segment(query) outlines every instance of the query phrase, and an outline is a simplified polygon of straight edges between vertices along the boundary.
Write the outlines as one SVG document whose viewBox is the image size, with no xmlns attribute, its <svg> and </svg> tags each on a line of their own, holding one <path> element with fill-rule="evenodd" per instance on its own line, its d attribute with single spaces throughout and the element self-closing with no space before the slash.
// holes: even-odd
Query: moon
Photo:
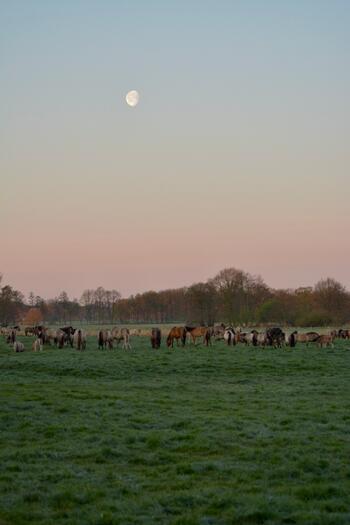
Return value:
<svg viewBox="0 0 350 525">
<path fill-rule="evenodd" d="M 139 100 L 139 95 L 138 91 L 134 90 L 132 90 L 127 93 L 125 98 L 126 102 L 130 107 L 134 107 L 138 104 Z"/>
</svg>

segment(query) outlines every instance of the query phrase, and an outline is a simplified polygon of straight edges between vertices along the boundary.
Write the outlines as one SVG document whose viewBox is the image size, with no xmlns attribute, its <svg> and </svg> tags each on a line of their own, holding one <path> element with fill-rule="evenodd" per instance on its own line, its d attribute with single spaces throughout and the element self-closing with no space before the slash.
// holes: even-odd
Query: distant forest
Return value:
<svg viewBox="0 0 350 525">
<path fill-rule="evenodd" d="M 19 291 L 4 283 L 0 276 L 0 325 L 17 323 L 29 325 L 44 323 L 48 324 L 61 323 L 117 324 L 138 323 L 183 323 L 201 325 L 212 325 L 218 322 L 231 323 L 235 325 L 264 324 L 276 323 L 293 326 L 311 326 L 342 325 L 350 322 L 350 294 L 342 284 L 332 278 L 321 279 L 314 287 L 302 287 L 295 289 L 273 289 L 266 285 L 262 278 L 234 268 L 228 268 L 219 272 L 214 278 L 185 287 L 160 291 L 150 291 L 125 298 L 116 290 L 107 290 L 102 287 L 84 291 L 79 299 L 71 299 L 64 290 L 56 298 L 45 300 L 31 292 L 27 298 Z"/>
</svg>

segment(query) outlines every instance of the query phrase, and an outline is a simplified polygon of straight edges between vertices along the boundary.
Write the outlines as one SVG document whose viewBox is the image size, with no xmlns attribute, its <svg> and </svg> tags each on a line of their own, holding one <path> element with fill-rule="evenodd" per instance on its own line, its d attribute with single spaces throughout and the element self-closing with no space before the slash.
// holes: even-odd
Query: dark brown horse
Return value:
<svg viewBox="0 0 350 525">
<path fill-rule="evenodd" d="M 14 344 L 16 341 L 17 333 L 16 335 L 16 330 L 12 329 L 11 329 L 8 335 L 6 340 L 8 344 Z"/>
<path fill-rule="evenodd" d="M 182 346 L 184 346 L 186 342 L 186 329 L 183 327 L 178 327 L 174 326 L 170 331 L 167 338 L 167 346 L 170 347 L 170 345 L 173 349 L 173 345 L 175 338 L 177 342 L 177 346 L 179 346 L 179 340 L 181 340 L 182 344 Z"/>
<path fill-rule="evenodd" d="M 151 335 L 151 344 L 153 349 L 156 349 L 160 348 L 161 342 L 161 330 L 158 328 L 152 328 Z"/>
<path fill-rule="evenodd" d="M 342 329 L 341 328 L 338 332 L 337 337 L 344 339 L 350 339 L 350 330 Z"/>
</svg>

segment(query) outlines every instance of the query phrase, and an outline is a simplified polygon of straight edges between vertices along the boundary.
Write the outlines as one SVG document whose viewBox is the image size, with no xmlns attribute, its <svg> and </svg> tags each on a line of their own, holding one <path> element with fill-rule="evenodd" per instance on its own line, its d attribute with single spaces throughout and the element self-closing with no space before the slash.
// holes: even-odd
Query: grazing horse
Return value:
<svg viewBox="0 0 350 525">
<path fill-rule="evenodd" d="M 65 342 L 69 343 L 72 348 L 73 346 L 73 337 L 76 329 L 75 329 L 71 326 L 66 326 L 59 329 L 65 334 L 64 340 L 65 338 Z"/>
<path fill-rule="evenodd" d="M 316 342 L 319 347 L 322 348 L 326 346 L 331 346 L 333 349 L 334 345 L 333 342 L 334 338 L 334 334 L 332 332 L 331 334 L 323 335 L 319 335 L 319 336 Z"/>
<path fill-rule="evenodd" d="M 174 344 L 173 344 L 175 339 L 177 343 L 177 346 L 179 346 L 179 340 L 181 340 L 182 344 L 182 346 L 185 346 L 186 340 L 186 330 L 184 327 L 180 327 L 174 326 L 170 331 L 167 338 L 167 346 L 170 347 L 170 345 L 173 349 Z"/>
<path fill-rule="evenodd" d="M 239 330 L 238 330 L 235 337 L 236 341 L 236 343 L 242 343 L 246 345 L 248 345 L 248 337 L 247 333 L 242 332 Z"/>
<path fill-rule="evenodd" d="M 73 337 L 73 346 L 78 350 L 85 350 L 86 346 L 86 336 L 85 331 L 81 330 L 82 329 L 77 329 L 74 334 Z"/>
<path fill-rule="evenodd" d="M 186 333 L 189 333 L 190 335 L 191 340 L 194 345 L 196 345 L 196 342 L 197 338 L 203 337 L 203 343 L 207 346 L 211 345 L 211 329 L 207 327 L 191 327 L 185 326 Z"/>
<path fill-rule="evenodd" d="M 110 330 L 100 330 L 98 336 L 98 349 L 103 349 L 107 347 L 107 345 L 109 349 L 113 349 L 113 339 L 112 334 Z"/>
<path fill-rule="evenodd" d="M 116 340 L 117 348 L 121 341 L 123 341 L 122 349 L 131 349 L 130 340 L 130 331 L 128 328 L 124 328 L 118 329 L 120 328 L 114 328 L 111 333 L 111 336 L 112 340 Z"/>
<path fill-rule="evenodd" d="M 235 345 L 236 345 L 236 334 L 233 328 L 234 327 L 228 326 L 230 327 L 226 327 L 224 334 L 224 339 L 226 342 L 228 346 Z"/>
<path fill-rule="evenodd" d="M 226 326 L 222 323 L 220 324 L 218 324 L 214 325 L 213 329 L 213 333 L 212 335 L 214 336 L 215 340 L 220 340 L 224 339 L 225 327 Z"/>
<path fill-rule="evenodd" d="M 160 348 L 161 342 L 161 330 L 158 328 L 152 328 L 151 335 L 151 344 L 153 349 L 156 349 Z"/>
<path fill-rule="evenodd" d="M 273 327 L 275 328 L 270 328 L 266 330 L 266 335 L 267 343 L 269 346 L 273 346 L 275 348 L 281 348 L 283 343 L 285 343 L 285 335 L 283 331 L 278 327 Z"/>
<path fill-rule="evenodd" d="M 307 347 L 309 343 L 313 343 L 318 341 L 319 335 L 317 332 L 308 332 L 304 334 L 300 334 L 296 333 L 296 343 L 306 343 L 306 345 Z"/>
<path fill-rule="evenodd" d="M 13 344 L 13 348 L 15 352 L 23 352 L 25 350 L 24 345 L 24 344 L 18 341 L 15 341 Z"/>
</svg>

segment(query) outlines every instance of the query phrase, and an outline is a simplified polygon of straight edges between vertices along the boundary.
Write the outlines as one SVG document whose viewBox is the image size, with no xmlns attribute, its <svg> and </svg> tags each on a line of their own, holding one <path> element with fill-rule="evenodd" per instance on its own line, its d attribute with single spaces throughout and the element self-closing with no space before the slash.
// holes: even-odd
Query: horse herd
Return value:
<svg viewBox="0 0 350 525">
<path fill-rule="evenodd" d="M 334 338 L 350 339 L 350 330 L 341 329 L 332 331 L 328 334 L 320 334 L 314 331 L 303 333 L 294 331 L 287 336 L 280 327 L 267 328 L 263 333 L 256 330 L 247 332 L 222 324 L 210 327 L 173 326 L 166 337 L 166 346 L 173 348 L 175 344 L 185 346 L 187 341 L 196 346 L 200 341 L 206 346 L 211 346 L 213 341 L 224 340 L 229 347 L 240 343 L 247 346 L 280 348 L 284 346 L 295 347 L 298 343 L 309 344 L 314 343 L 321 347 L 329 346 L 333 347 Z M 31 349 L 36 352 L 43 350 L 44 345 L 55 346 L 60 349 L 66 346 L 82 351 L 86 349 L 87 339 L 86 331 L 80 328 L 76 329 L 71 326 L 67 326 L 60 328 L 48 328 L 42 325 L 32 327 L 25 327 L 24 336 L 35 336 Z M 131 330 L 125 327 L 121 328 L 116 327 L 112 329 L 99 329 L 97 336 L 97 346 L 98 350 L 112 349 L 122 343 L 122 349 L 131 350 L 130 335 L 147 335 L 150 339 L 152 348 L 157 349 L 161 347 L 162 333 L 160 328 L 153 328 L 143 333 L 139 330 Z M 19 326 L 0 328 L 0 332 L 6 339 L 7 343 L 12 345 L 15 352 L 23 352 L 25 348 L 22 342 L 17 340 L 17 335 L 22 332 Z"/>
<path fill-rule="evenodd" d="M 174 327 L 170 332 L 167 339 L 167 345 L 172 347 L 175 339 L 178 345 L 180 340 L 183 346 L 185 345 L 188 333 L 193 344 L 196 344 L 197 338 L 203 337 L 203 343 L 207 346 L 211 345 L 212 337 L 215 340 L 223 339 L 228 346 L 233 346 L 239 343 L 245 344 L 247 346 L 264 347 L 268 346 L 278 348 L 285 346 L 294 347 L 299 343 L 309 344 L 314 343 L 321 347 L 329 346 L 334 347 L 333 342 L 335 338 L 350 339 L 350 330 L 339 329 L 338 331 L 334 330 L 327 334 L 320 334 L 314 331 L 304 333 L 300 333 L 296 330 L 291 333 L 287 336 L 280 327 L 276 327 L 268 328 L 262 332 L 255 330 L 248 332 L 244 332 L 239 329 L 235 330 L 232 326 L 226 326 L 223 324 L 212 327 Z"/>
</svg>

